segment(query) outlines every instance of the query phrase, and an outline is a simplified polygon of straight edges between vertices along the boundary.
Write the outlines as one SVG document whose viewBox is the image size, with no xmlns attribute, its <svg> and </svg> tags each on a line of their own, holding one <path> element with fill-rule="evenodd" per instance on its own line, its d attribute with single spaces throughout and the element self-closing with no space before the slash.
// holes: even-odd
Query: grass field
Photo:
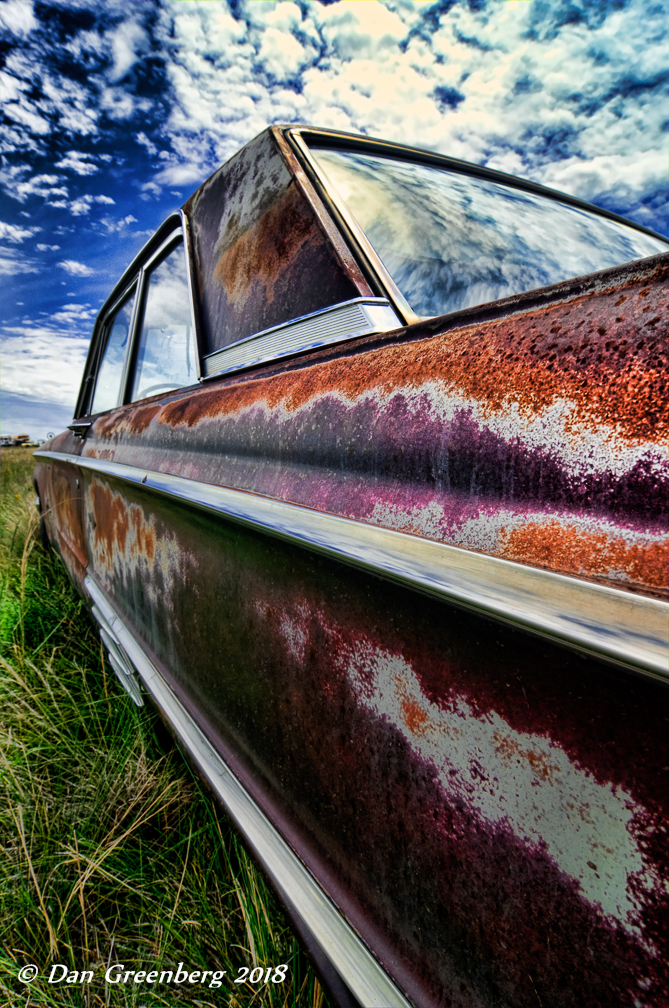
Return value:
<svg viewBox="0 0 669 1008">
<path fill-rule="evenodd" d="M 0 535 L 0 701 L 2 745 L 0 755 L 0 1005 L 136 1006 L 173 1005 L 311 1008 L 326 1004 L 317 981 L 266 885 L 225 818 L 199 786 L 149 707 L 137 709 L 120 689 L 89 618 L 58 560 L 40 546 L 32 480 L 31 449 L 14 448 L 3 451 L 1 462 Z M 105 969 L 118 962 L 128 971 L 175 971 L 181 962 L 190 971 L 226 971 L 211 988 L 211 975 L 203 983 L 104 983 Z M 283 962 L 288 965 L 285 982 L 233 983 L 241 967 L 257 967 L 255 976 Z M 25 964 L 36 964 L 40 974 L 31 984 L 23 984 L 16 975 Z M 61 983 L 47 982 L 54 963 L 64 964 L 51 975 Z"/>
</svg>

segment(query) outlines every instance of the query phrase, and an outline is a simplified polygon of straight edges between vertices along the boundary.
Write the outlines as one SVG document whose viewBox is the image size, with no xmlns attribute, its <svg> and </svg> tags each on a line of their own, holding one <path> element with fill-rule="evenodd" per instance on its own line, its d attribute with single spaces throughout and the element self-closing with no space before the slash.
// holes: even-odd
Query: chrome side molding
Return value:
<svg viewBox="0 0 669 1008">
<path fill-rule="evenodd" d="M 523 629 L 593 657 L 607 661 L 665 683 L 669 682 L 668 658 L 669 638 L 669 604 L 658 600 L 474 552 L 424 538 L 238 490 L 104 460 L 46 451 L 35 451 L 35 456 L 66 462 L 123 481 L 315 551 L 404 585 Z"/>
<path fill-rule="evenodd" d="M 204 357 L 204 378 L 212 378 L 256 364 L 343 340 L 392 330 L 403 325 L 387 298 L 354 298 L 353 299 L 295 319 L 252 335 L 218 350 Z"/>
<path fill-rule="evenodd" d="M 251 847 L 281 896 L 293 905 L 308 925 L 323 951 L 362 1005 L 380 1008 L 412 1008 L 407 1001 L 312 876 L 261 810 L 172 691 L 95 581 L 89 575 L 83 584 L 93 603 L 94 614 L 112 628 L 120 646 L 137 671 L 143 685 L 176 733 L 177 738 Z"/>
<path fill-rule="evenodd" d="M 121 685 L 138 707 L 144 706 L 140 685 L 131 662 L 114 632 L 114 624 L 118 622 L 118 618 L 112 613 L 107 619 L 100 608 L 94 605 L 91 611 L 99 626 L 100 637 L 107 648 L 109 661 Z"/>
</svg>

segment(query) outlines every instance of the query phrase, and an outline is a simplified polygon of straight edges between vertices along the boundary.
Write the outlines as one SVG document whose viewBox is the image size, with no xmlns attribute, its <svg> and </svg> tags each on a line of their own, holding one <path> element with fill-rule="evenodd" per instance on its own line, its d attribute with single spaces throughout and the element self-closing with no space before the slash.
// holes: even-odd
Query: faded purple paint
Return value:
<svg viewBox="0 0 669 1008">
<path fill-rule="evenodd" d="M 660 948 L 667 871 L 665 770 L 666 726 L 653 684 L 606 669 L 388 584 L 379 603 L 377 580 L 233 527 L 211 523 L 182 508 L 94 476 L 87 487 L 87 510 L 96 517 L 88 532 L 88 548 L 98 577 L 211 734 L 232 757 L 243 780 L 346 913 L 419 1006 L 568 1006 L 664 1008 L 669 988 Z"/>
<path fill-rule="evenodd" d="M 419 1008 L 535 1008 L 666 1008 L 669 983 L 660 951 L 666 904 L 666 726 L 657 686 L 406 590 L 115 481 L 55 462 L 37 469 L 49 497 L 49 527 L 75 580 L 88 568 L 119 607 L 151 655 L 257 800 Z M 115 410 L 95 420 L 82 454 L 238 488 L 651 595 L 666 596 L 667 419 L 660 407 L 667 383 L 667 255 L 273 365 Z M 278 130 L 243 150 L 189 201 L 208 349 L 369 289 Z M 65 433 L 48 447 L 78 453 L 83 444 Z"/>
<path fill-rule="evenodd" d="M 538 308 L 534 294 L 514 298 L 508 315 L 471 323 L 471 311 L 428 336 L 424 325 L 411 327 L 392 337 L 359 340 L 351 347 L 313 353 L 289 370 L 271 370 L 218 382 L 186 397 L 169 397 L 161 403 L 126 407 L 99 420 L 86 441 L 85 453 L 261 493 L 526 563 L 666 598 L 667 590 L 667 505 L 669 485 L 665 420 L 657 411 L 657 398 L 666 386 L 666 337 L 658 335 L 660 315 L 668 322 L 665 298 L 667 256 L 605 272 L 586 285 L 582 280 L 558 285 Z M 593 314 L 598 322 L 585 337 L 594 348 L 594 364 L 582 365 L 565 326 L 561 376 L 549 354 L 547 365 L 532 349 L 508 363 L 504 349 L 538 329 L 553 333 L 555 319 L 574 314 L 576 328 Z M 623 369 L 619 352 L 621 342 L 645 345 Z M 463 358 L 474 345 L 479 358 L 463 367 Z M 492 378 L 490 360 L 498 361 Z"/>
</svg>

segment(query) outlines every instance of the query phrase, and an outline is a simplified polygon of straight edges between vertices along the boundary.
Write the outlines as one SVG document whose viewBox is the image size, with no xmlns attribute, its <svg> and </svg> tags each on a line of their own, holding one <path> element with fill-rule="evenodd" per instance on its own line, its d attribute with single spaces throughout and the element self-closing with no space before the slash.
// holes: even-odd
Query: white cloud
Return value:
<svg viewBox="0 0 669 1008">
<path fill-rule="evenodd" d="M 50 316 L 50 322 L 62 325 L 64 324 L 76 328 L 76 323 L 83 321 L 87 322 L 94 320 L 97 314 L 97 310 L 90 307 L 88 303 L 84 305 L 78 304 L 70 304 L 64 305 L 61 309 Z"/>
<path fill-rule="evenodd" d="M 4 111 L 7 116 L 16 122 L 26 126 L 33 132 L 43 136 L 51 132 L 51 128 L 50 123 L 37 113 L 33 107 L 27 103 L 11 103 L 4 105 Z"/>
<path fill-rule="evenodd" d="M 136 22 L 129 20 L 121 23 L 113 32 L 109 33 L 113 58 L 113 66 L 108 76 L 111 81 L 116 81 L 122 78 L 136 62 L 138 53 L 145 49 L 147 44 L 146 33 Z"/>
<path fill-rule="evenodd" d="M 606 192 L 616 188 L 621 195 L 625 193 L 632 199 L 634 192 L 642 191 L 666 173 L 666 156 L 664 152 L 650 150 L 631 154 L 622 153 L 597 155 L 590 159 L 574 157 L 551 163 L 542 169 L 544 184 L 560 190 L 568 191 L 582 198 L 589 199 L 593 192 Z"/>
<path fill-rule="evenodd" d="M 29 325 L 7 328 L 0 342 L 3 363 L 2 372 L 2 386 L 13 393 L 28 396 L 38 400 L 72 406 L 76 399 L 88 347 L 87 341 L 80 338 L 68 337 L 62 334 L 62 329 L 49 325 Z"/>
<path fill-rule="evenodd" d="M 170 54 L 167 70 L 176 98 L 164 131 L 175 157 L 152 180 L 155 186 L 196 183 L 272 121 L 307 122 L 375 135 L 427 148 L 543 181 L 559 175 L 590 199 L 636 187 L 632 157 L 656 150 L 666 107 L 644 84 L 666 65 L 666 53 L 662 6 L 640 0 L 621 9 L 586 10 L 580 22 L 561 24 L 561 5 L 491 0 L 479 9 L 462 0 L 446 10 L 422 3 L 341 1 L 333 4 L 258 3 L 241 0 L 232 19 L 225 4 L 187 4 L 170 0 L 162 7 L 158 33 Z M 666 174 L 654 160 L 652 174 L 643 173 L 645 187 L 663 184 Z M 593 162 L 589 181 L 576 169 L 579 161 Z M 299 89 L 278 85 L 276 81 L 298 78 Z"/>
<path fill-rule="evenodd" d="M 73 216 L 78 216 L 87 215 L 94 203 L 98 203 L 111 205 L 115 205 L 115 200 L 105 195 L 92 196 L 87 194 L 79 197 L 70 202 L 69 209 Z"/>
<path fill-rule="evenodd" d="M 42 251 L 55 251 L 60 249 L 60 245 L 53 245 L 38 243 L 36 246 L 37 250 Z"/>
<path fill-rule="evenodd" d="M 17 35 L 27 35 L 39 26 L 33 12 L 33 5 L 31 0 L 6 0 L 0 7 L 0 23 Z"/>
<path fill-rule="evenodd" d="M 102 218 L 99 223 L 104 227 L 109 234 L 125 231 L 130 224 L 139 222 L 138 220 L 133 214 L 128 214 L 123 218 L 116 221 L 108 217 Z"/>
<path fill-rule="evenodd" d="M 324 37 L 337 57 L 344 60 L 356 58 L 373 58 L 386 49 L 395 49 L 399 43 L 407 37 L 409 27 L 402 17 L 391 10 L 384 3 L 360 3 L 355 0 L 341 0 L 337 4 L 328 5 L 321 10 L 318 17 Z M 402 11 L 406 18 L 408 12 Z"/>
<path fill-rule="evenodd" d="M 48 102 L 47 107 L 57 116 L 61 130 L 85 136 L 97 134 L 98 129 L 97 122 L 99 115 L 96 90 L 90 86 L 92 80 L 87 87 L 63 75 L 53 78 L 45 72 L 42 78 L 42 87 Z"/>
<path fill-rule="evenodd" d="M 30 166 L 25 164 L 10 165 L 0 169 L 0 183 L 8 194 L 20 202 L 24 202 L 30 196 L 35 195 L 46 199 L 58 196 L 68 196 L 67 187 L 55 185 L 65 177 L 59 175 L 45 174 L 36 175 L 24 181 L 23 176 L 30 171 Z"/>
<path fill-rule="evenodd" d="M 4 103 L 18 100 L 23 97 L 23 92 L 29 88 L 29 84 L 26 81 L 18 79 L 14 76 L 0 70 L 0 95 Z"/>
<path fill-rule="evenodd" d="M 303 66 L 311 60 L 315 54 L 315 50 L 310 47 L 305 47 L 293 36 L 285 31 L 272 27 L 267 27 L 262 34 L 262 39 L 258 54 L 258 58 L 266 73 L 280 80 L 295 76 Z"/>
<path fill-rule="evenodd" d="M 0 221 L 0 239 L 6 239 L 15 244 L 23 242 L 26 238 L 30 238 L 36 233 L 41 231 L 41 227 L 35 226 L 26 228 L 8 223 Z"/>
<path fill-rule="evenodd" d="M 76 151 L 69 151 L 60 161 L 55 163 L 54 167 L 57 167 L 74 170 L 79 176 L 86 176 L 91 175 L 99 170 L 98 166 L 91 162 L 92 155 Z"/>
<path fill-rule="evenodd" d="M 25 273 L 39 273 L 40 267 L 34 261 L 15 249 L 4 248 L 0 248 L 0 275 L 15 275 Z"/>
<path fill-rule="evenodd" d="M 82 277 L 92 275 L 95 271 L 86 265 L 73 260 L 66 260 L 58 263 L 58 266 L 64 269 L 69 275 Z"/>
<path fill-rule="evenodd" d="M 23 126 L 23 131 L 17 146 L 31 146 L 32 134 L 43 136 L 55 130 L 64 130 L 70 133 L 89 135 L 96 133 L 98 116 L 96 78 L 90 74 L 85 85 L 62 74 L 52 74 L 46 62 L 40 62 L 40 51 L 36 46 L 34 51 L 16 49 L 8 54 L 6 65 L 5 86 L 9 85 L 10 93 L 6 96 L 14 99 L 7 107 L 8 113 L 14 122 Z M 33 100 L 20 93 L 32 87 L 41 92 L 40 97 Z"/>
<path fill-rule="evenodd" d="M 158 152 L 158 148 L 146 135 L 143 131 L 135 135 L 135 138 L 138 143 L 146 148 L 150 155 L 155 156 Z"/>
<path fill-rule="evenodd" d="M 100 108 L 104 110 L 111 119 L 122 120 L 130 118 L 138 111 L 147 111 L 151 106 L 151 102 L 147 99 L 138 99 L 129 92 L 120 87 L 105 87 L 100 91 L 99 102 Z"/>
</svg>

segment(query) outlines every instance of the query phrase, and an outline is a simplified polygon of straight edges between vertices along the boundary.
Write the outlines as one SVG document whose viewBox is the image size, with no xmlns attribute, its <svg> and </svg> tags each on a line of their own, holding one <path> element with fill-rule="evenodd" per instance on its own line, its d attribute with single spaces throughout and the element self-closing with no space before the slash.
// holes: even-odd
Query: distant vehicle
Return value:
<svg viewBox="0 0 669 1008">
<path fill-rule="evenodd" d="M 6 447 L 31 446 L 37 446 L 42 442 L 35 442 L 30 439 L 30 435 L 24 434 L 11 436 L 4 436 L 0 437 L 0 446 Z"/>
<path fill-rule="evenodd" d="M 36 482 L 45 529 L 96 619 L 117 676 L 137 704 L 150 696 L 265 868 L 312 955 L 334 1005 L 667 1008 L 669 990 L 662 939 L 666 879 L 667 484 L 666 429 L 667 239 L 572 197 L 441 155 L 327 130 L 273 126 L 243 148 L 166 221 L 118 281 L 96 322 L 74 422 L 37 452 Z"/>
</svg>

